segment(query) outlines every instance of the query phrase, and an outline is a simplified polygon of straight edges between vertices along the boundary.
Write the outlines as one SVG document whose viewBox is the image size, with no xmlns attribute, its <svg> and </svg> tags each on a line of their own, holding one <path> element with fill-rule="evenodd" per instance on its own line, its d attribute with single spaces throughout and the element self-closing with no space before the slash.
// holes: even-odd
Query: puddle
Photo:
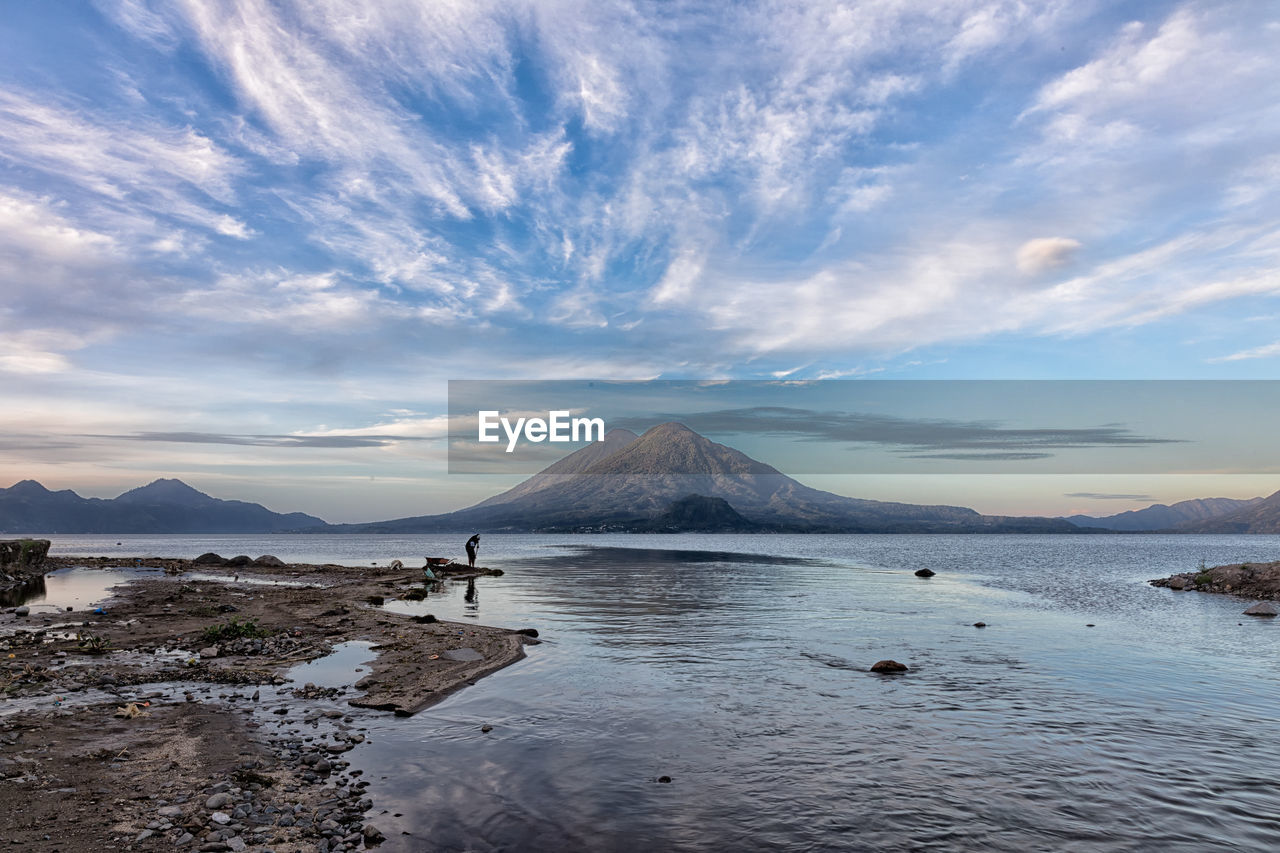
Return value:
<svg viewBox="0 0 1280 853">
<path fill-rule="evenodd" d="M 131 580 L 135 576 L 125 571 L 106 569 L 91 569 L 78 567 L 53 572 L 22 585 L 0 593 L 0 606 L 12 607 L 24 604 L 34 610 L 43 609 L 65 611 L 67 607 L 73 607 L 76 611 L 87 609 L 110 597 L 110 590 Z"/>
<path fill-rule="evenodd" d="M 284 676 L 299 686 L 310 683 L 322 688 L 332 688 L 349 687 L 365 675 L 364 666 L 375 659 L 377 655 L 373 650 L 374 643 L 364 641 L 348 641 L 334 646 L 330 654 L 312 661 L 300 664 L 290 669 Z"/>
<path fill-rule="evenodd" d="M 258 586 L 269 586 L 303 588 L 314 588 L 318 585 L 296 580 L 290 580 L 279 578 L 240 576 L 230 576 L 196 572 L 188 572 L 180 576 L 184 580 L 207 581 L 239 585 Z"/>
</svg>

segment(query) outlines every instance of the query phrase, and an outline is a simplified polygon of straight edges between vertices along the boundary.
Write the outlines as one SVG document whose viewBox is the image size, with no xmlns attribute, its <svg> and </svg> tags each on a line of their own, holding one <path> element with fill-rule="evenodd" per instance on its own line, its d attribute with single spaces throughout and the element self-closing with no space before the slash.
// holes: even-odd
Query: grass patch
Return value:
<svg viewBox="0 0 1280 853">
<path fill-rule="evenodd" d="M 259 625 L 256 619 L 241 620 L 234 618 L 221 625 L 212 625 L 205 628 L 202 634 L 202 639 L 206 642 L 214 643 L 229 640 L 243 638 L 260 638 L 269 636 L 274 632 Z"/>
<path fill-rule="evenodd" d="M 105 654 L 111 650 L 112 642 L 111 640 L 98 635 L 90 634 L 77 634 L 78 648 L 82 653 L 93 655 L 98 655 Z"/>
</svg>

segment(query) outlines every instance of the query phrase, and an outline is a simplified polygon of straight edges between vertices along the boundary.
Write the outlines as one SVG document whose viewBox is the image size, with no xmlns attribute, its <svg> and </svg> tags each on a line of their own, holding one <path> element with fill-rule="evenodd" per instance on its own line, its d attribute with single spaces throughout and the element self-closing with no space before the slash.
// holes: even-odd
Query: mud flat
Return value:
<svg viewBox="0 0 1280 853">
<path fill-rule="evenodd" d="M 1179 591 L 1196 591 L 1235 595 L 1247 598 L 1280 600 L 1280 560 L 1276 562 L 1232 564 L 1200 568 L 1192 572 L 1176 574 L 1169 577 L 1150 581 L 1153 586 L 1164 587 Z"/>
<path fill-rule="evenodd" d="M 376 714 L 414 714 L 473 681 L 523 658 L 523 645 L 538 642 L 522 631 L 446 622 L 390 612 L 379 606 L 383 601 L 428 593 L 420 569 L 326 565 L 216 566 L 175 559 L 54 557 L 45 563 L 51 580 L 73 572 L 79 580 L 124 580 L 99 607 L 72 609 L 38 600 L 0 612 L 0 837 L 31 850 L 90 851 L 114 847 L 138 850 L 358 850 L 381 843 L 374 804 L 363 795 L 364 784 L 341 756 L 364 741 L 365 723 Z M 444 574 L 464 577 L 497 572 L 458 572 L 456 565 Z"/>
</svg>

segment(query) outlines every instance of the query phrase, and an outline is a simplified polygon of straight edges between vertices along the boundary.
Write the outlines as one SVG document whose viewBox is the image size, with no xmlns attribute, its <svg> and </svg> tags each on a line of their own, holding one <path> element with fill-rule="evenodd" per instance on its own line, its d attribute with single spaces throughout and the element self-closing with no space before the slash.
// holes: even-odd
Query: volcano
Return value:
<svg viewBox="0 0 1280 853">
<path fill-rule="evenodd" d="M 641 436 L 615 429 L 605 439 L 574 452 L 515 487 L 471 507 L 451 513 L 331 527 L 334 531 L 407 533 L 476 530 L 523 532 L 594 531 L 636 532 L 656 529 L 673 530 L 688 513 L 690 497 L 719 499 L 757 531 L 782 532 L 1080 532 L 1079 528 L 1061 519 L 985 516 L 965 507 L 884 502 L 847 497 L 809 487 L 735 449 L 707 439 L 682 424 L 671 422 L 652 427 Z M 703 507 L 717 506 L 720 517 L 726 515 L 719 503 L 705 503 Z"/>
</svg>

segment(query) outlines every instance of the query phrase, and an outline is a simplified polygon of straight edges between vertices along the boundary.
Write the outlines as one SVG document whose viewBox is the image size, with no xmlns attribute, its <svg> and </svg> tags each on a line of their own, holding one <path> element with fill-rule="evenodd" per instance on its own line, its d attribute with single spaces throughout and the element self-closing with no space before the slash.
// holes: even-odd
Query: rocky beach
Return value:
<svg viewBox="0 0 1280 853">
<path fill-rule="evenodd" d="M 1196 591 L 1235 595 L 1245 598 L 1280 600 L 1280 561 L 1250 563 L 1237 563 L 1207 567 L 1202 565 L 1195 571 L 1181 573 L 1150 581 L 1153 586 L 1168 588 L 1175 591 Z"/>
<path fill-rule="evenodd" d="M 195 850 L 349 851 L 377 846 L 384 839 L 366 783 L 342 756 L 364 741 L 372 714 L 411 715 L 520 658 L 537 632 L 448 622 L 384 610 L 381 604 L 399 598 L 418 602 L 448 583 L 502 572 L 453 564 L 435 569 L 439 581 L 397 563 L 363 567 L 287 564 L 268 556 L 225 559 L 209 554 L 197 559 L 52 557 L 13 580 L 0 619 L 0 690 L 0 838 L 34 851 Z M 46 583 L 42 571 L 51 580 L 74 573 L 78 580 L 116 582 L 104 600 L 87 608 L 21 601 Z"/>
</svg>

